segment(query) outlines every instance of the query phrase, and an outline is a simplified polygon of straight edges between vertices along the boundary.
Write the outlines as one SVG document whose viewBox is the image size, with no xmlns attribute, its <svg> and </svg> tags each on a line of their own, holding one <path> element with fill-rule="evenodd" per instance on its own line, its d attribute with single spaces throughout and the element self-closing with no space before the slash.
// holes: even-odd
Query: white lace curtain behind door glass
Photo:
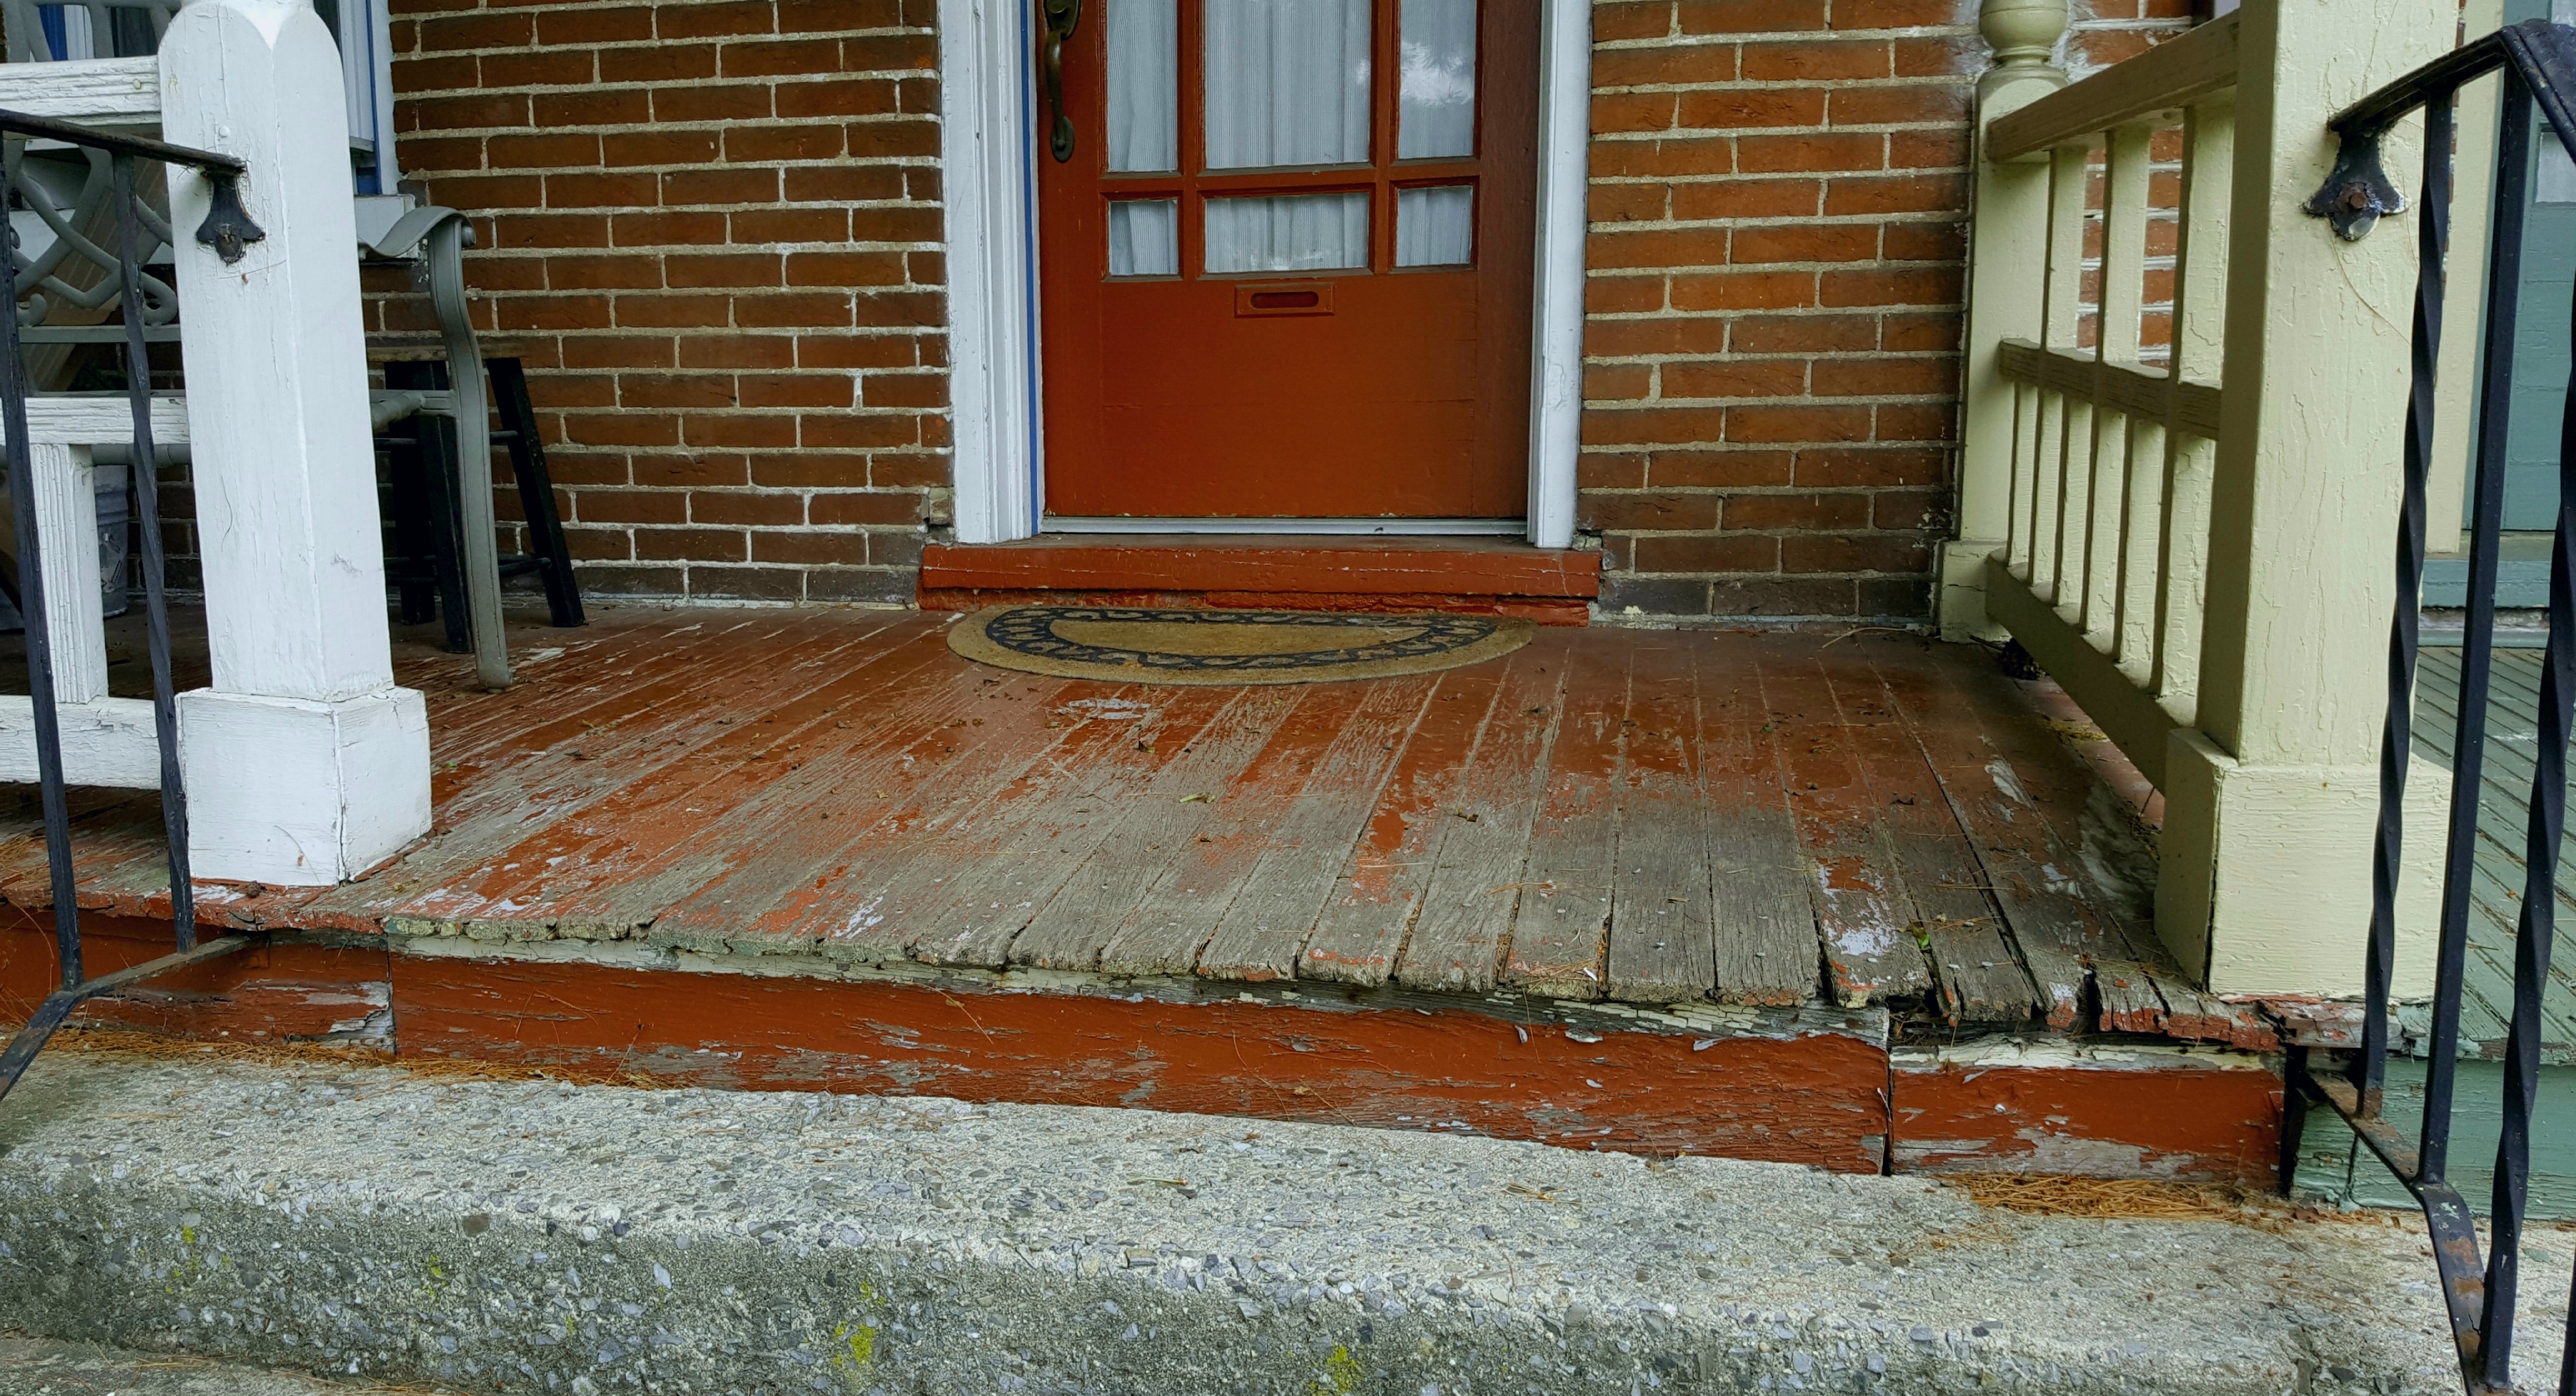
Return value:
<svg viewBox="0 0 2576 1396">
<path fill-rule="evenodd" d="M 1370 163 L 1371 0 L 1204 0 L 1205 168 L 1217 170 L 1363 165 Z M 1211 198 L 1204 203 L 1205 271 L 1218 274 L 1363 268 L 1369 264 L 1370 194 L 1351 192 Z M 1179 162 L 1178 0 L 1108 0 L 1108 168 L 1113 174 L 1174 171 Z M 1474 153 L 1475 0 L 1401 0 L 1399 158 L 1465 158 Z M 1472 249 L 1473 195 L 1469 185 L 1401 189 L 1397 201 L 1397 266 L 1464 264 Z M 1109 219 L 1111 275 L 1178 275 L 1178 206 L 1169 199 L 1113 201 Z"/>
</svg>

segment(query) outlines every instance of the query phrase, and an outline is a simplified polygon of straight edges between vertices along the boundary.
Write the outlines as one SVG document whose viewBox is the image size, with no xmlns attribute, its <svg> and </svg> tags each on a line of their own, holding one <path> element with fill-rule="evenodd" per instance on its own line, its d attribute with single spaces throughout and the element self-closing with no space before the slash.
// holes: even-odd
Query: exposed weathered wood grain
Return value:
<svg viewBox="0 0 2576 1396">
<path fill-rule="evenodd" d="M 904 644 L 872 648 L 867 633 L 829 632 L 812 642 L 786 645 L 774 664 L 741 663 L 709 675 L 674 667 L 661 680 L 626 694 L 617 707 L 597 709 L 597 717 L 551 717 L 514 742 L 507 758 L 461 764 L 459 786 L 442 804 L 426 848 L 374 877 L 320 895 L 307 910 L 348 924 L 394 916 L 437 922 L 488 916 L 509 894 L 499 885 L 478 891 L 477 882 L 524 873 L 531 880 L 544 870 L 543 854 L 536 864 L 509 869 L 510 851 L 596 803 L 691 757 L 766 708 L 771 695 L 811 687 L 829 664 L 863 672 L 880 662 L 925 664 L 944 646 L 933 633 L 915 634 Z"/>
<path fill-rule="evenodd" d="M 1933 987 L 1927 960 L 1914 928 L 1918 918 L 1898 874 L 1898 861 L 1882 797 L 1871 790 L 1854 754 L 1830 685 L 1812 657 L 1813 644 L 1784 639 L 1759 649 L 1764 692 L 1799 842 L 1809 864 L 1808 887 L 1836 1001 L 1851 1007 L 1920 996 Z"/>
<path fill-rule="evenodd" d="M 1563 631 L 1550 631 L 1508 659 L 1501 690 L 1475 750 L 1432 859 L 1431 873 L 1394 977 L 1415 989 L 1489 993 L 1497 983 L 1501 950 L 1521 898 L 1532 831 L 1547 779 L 1550 751 L 1562 714 L 1561 698 L 1574 652 Z"/>
<path fill-rule="evenodd" d="M 2093 777 L 2034 719 L 1980 653 L 1944 654 L 1934 651 L 1932 665 L 1883 668 L 1882 675 L 1908 711 L 1928 711 L 1945 703 L 1971 720 L 1964 724 L 1917 725 L 1916 736 L 1975 852 L 2013 940 L 2045 1003 L 2045 1019 L 2053 1030 L 2071 1028 L 2085 1011 L 2088 982 L 2099 997 L 2101 1025 L 2153 1032 L 2161 1023 L 2162 1005 L 2126 934 L 2093 905 L 2081 878 L 2081 810 Z M 1991 719 L 1977 704 L 1995 709 Z"/>
<path fill-rule="evenodd" d="M 2005 936 L 1999 911 L 1986 893 L 1984 873 L 1925 757 L 1916 728 L 1963 720 L 1957 712 L 1936 707 L 1908 713 L 1894 700 L 1863 647 L 1846 645 L 1823 652 L 1822 666 L 1844 717 L 1854 754 L 1871 789 L 1882 798 L 1897 857 L 1897 870 L 1918 917 L 1916 928 L 1931 960 L 1942 1013 L 1953 1023 L 2014 1024 L 2030 1020 L 2039 1005 L 2035 989 Z"/>
<path fill-rule="evenodd" d="M 1062 702 L 1111 691 L 1102 685 L 1054 680 L 1000 682 L 944 653 L 926 668 L 939 679 L 850 724 L 848 745 L 780 778 L 724 821 L 740 838 L 713 841 L 721 871 L 656 917 L 656 938 L 689 938 L 742 933 L 826 943 L 837 953 L 863 959 L 897 959 L 909 941 L 880 935 L 885 911 L 879 891 L 984 799 L 1013 780 L 1082 719 L 1055 714 Z"/>
<path fill-rule="evenodd" d="M 1621 729 L 1627 709 L 1628 658 L 1625 647 L 1594 641 L 1573 648 L 1545 785 L 1534 821 L 1504 973 L 1505 986 L 1555 998 L 1598 999 L 1604 992 L 1602 970 L 1612 906 L 1621 759 Z"/>
<path fill-rule="evenodd" d="M 1716 997 L 1725 1002 L 1773 1005 L 1804 1004 L 1816 998 L 1823 980 L 1820 945 L 1802 858 L 1788 808 L 1779 760 L 1766 728 L 1769 721 L 1757 664 L 1723 638 L 1693 645 L 1700 704 L 1698 743 L 1702 754 L 1713 900 Z"/>
<path fill-rule="evenodd" d="M 1423 721 L 1434 694 L 1449 681 L 1462 681 L 1459 708 L 1490 706 L 1491 683 L 1466 688 L 1459 672 L 1431 676 L 1409 692 L 1392 685 L 1370 696 L 1314 768 L 1233 892 L 1226 897 L 1196 962 L 1197 972 L 1208 977 L 1259 982 L 1294 976 L 1301 952 L 1361 832 L 1368 823 L 1407 740 Z"/>
<path fill-rule="evenodd" d="M 518 851 L 520 858 L 551 848 L 562 861 L 544 881 L 513 898 L 531 909 L 550 908 L 560 935 L 617 939 L 641 928 L 761 846 L 763 834 L 823 818 L 816 799 L 838 779 L 851 747 L 884 722 L 939 717 L 915 704 L 939 688 L 904 684 L 901 662 L 868 667 L 777 702 L 768 712 L 702 747 L 687 761 L 631 786 L 608 808 L 588 810 L 539 846 Z M 991 708 L 978 692 L 949 710 L 957 714 L 921 745 L 939 748 L 928 760 L 956 764 L 968 750 L 1019 753 L 1008 739 L 981 732 L 985 710 L 1001 720 L 1029 705 Z M 975 774 L 992 782 L 1008 780 L 1011 768 L 975 767 Z M 736 831 L 728 840 L 706 838 L 717 827 Z M 952 799 L 973 799 L 964 789 L 951 788 Z"/>
<path fill-rule="evenodd" d="M 1605 968 L 1606 996 L 1627 1001 L 1668 1003 L 1705 998 L 1715 986 L 1709 843 L 1696 752 L 1699 722 L 1696 690 L 1687 632 L 1651 632 L 1632 641 L 1628 709 L 1622 725 L 1624 760 L 1619 789 L 1619 827 Z"/>
<path fill-rule="evenodd" d="M 525 665 L 527 676 L 507 690 L 487 691 L 472 684 L 471 657 L 441 654 L 397 665 L 401 679 L 425 690 L 431 705 L 433 760 L 440 764 L 474 761 L 488 751 L 543 749 L 548 728 L 597 721 L 612 712 L 623 719 L 643 710 L 638 703 L 619 704 L 628 693 L 674 679 L 676 655 L 710 666 L 700 679 L 731 675 L 785 661 L 789 652 L 804 644 L 838 644 L 892 630 L 898 617 L 873 617 L 857 626 L 797 626 L 797 617 L 775 612 L 721 613 L 683 624 L 657 614 L 647 621 L 605 611 L 618 619 L 552 638 L 561 656 Z M 526 632 L 517 632 L 513 643 L 526 645 Z"/>
<path fill-rule="evenodd" d="M 1373 986 L 1386 981 L 1419 907 L 1446 824 L 1464 819 L 1458 792 L 1486 726 L 1493 720 L 1506 661 L 1443 675 L 1365 822 L 1338 879 L 1333 882 L 1302 955 L 1294 961 L 1296 977 Z"/>
<path fill-rule="evenodd" d="M 1330 685 L 1306 690 L 1261 752 L 1226 788 L 1183 795 L 1175 802 L 1201 805 L 1200 816 L 1172 845 L 1148 846 L 1165 860 L 1101 946 L 1099 968 L 1113 974 L 1182 974 L 1190 972 L 1228 904 L 1251 874 L 1273 830 L 1286 817 L 1307 780 L 1331 756 L 1349 728 L 1373 701 L 1384 707 L 1380 685 Z M 1422 679 L 1404 694 L 1416 708 L 1430 681 Z M 1394 734 L 1375 732 L 1369 740 L 1392 745 Z"/>
<path fill-rule="evenodd" d="M 1116 813 L 1116 819 L 1088 849 L 1063 849 L 1070 863 L 1052 896 L 1045 898 L 1012 943 L 1007 956 L 1012 964 L 1063 970 L 1088 970 L 1098 965 L 1104 945 L 1173 862 L 1176 850 L 1194 843 L 1211 819 L 1214 794 L 1235 788 L 1303 699 L 1315 696 L 1312 690 L 1264 687 L 1243 694 Z"/>
<path fill-rule="evenodd" d="M 2014 963 L 2013 929 L 2030 924 L 2061 1025 L 2098 1001 L 2097 1023 L 2258 1049 L 2264 1029 L 2246 1009 L 2197 992 L 2137 945 L 2114 888 L 2094 897 L 2083 803 L 2096 777 L 1978 655 L 1906 641 L 1697 632 L 1555 631 L 1494 664 L 1387 683 L 1239 690 L 1106 685 L 988 671 L 949 653 L 937 620 L 834 615 L 752 625 L 717 616 L 707 627 L 609 624 L 632 652 L 553 684 L 555 697 L 482 722 L 479 764 L 450 773 L 440 817 L 464 822 L 367 884 L 324 892 L 209 890 L 207 920 L 358 930 L 387 914 L 509 938 L 623 935 L 688 949 L 1218 977 L 1310 972 L 1310 950 L 1335 946 L 1349 981 L 1430 991 L 1788 1004 L 1813 1000 L 1822 975 L 1805 846 L 1781 763 L 1784 730 L 1848 769 L 1835 815 L 1878 842 L 1870 870 L 1938 958 L 1920 980 L 1961 1025 L 2012 1026 L 2042 997 Z M 83 791 L 76 818 L 83 906 L 115 914 L 166 915 L 157 821 L 149 798 Z M 0 810 L 0 901 L 39 914 L 47 894 L 32 801 Z M 478 697 L 464 660 L 405 648 L 405 675 L 433 696 Z M 1655 944 L 1670 919 L 1671 883 L 1701 886 L 1702 941 Z M 1385 862 L 1365 917 L 1350 873 Z M 1979 901 L 2002 866 L 2008 930 Z M 1684 961 L 1654 983 L 1626 953 Z M 2482 901 L 2512 901 L 2482 860 Z M 2015 837 L 2045 856 L 2012 862 Z"/>
<path fill-rule="evenodd" d="M 835 773 L 842 784 L 872 789 L 790 795 L 757 823 L 775 825 L 782 834 L 807 821 L 841 826 L 848 838 L 824 868 L 780 892 L 754 922 L 765 933 L 823 939 L 835 955 L 874 963 L 906 958 L 929 925 L 929 911 L 950 901 L 957 880 L 989 844 L 982 825 L 1013 790 L 1046 785 L 1059 767 L 1101 742 L 1120 741 L 1124 723 L 1103 723 L 1065 702 L 1116 698 L 1117 689 L 1081 682 L 1059 688 L 1050 684 L 1000 704 L 988 688 L 958 706 L 930 732 Z M 740 892 L 759 885 L 746 879 Z"/>
<path fill-rule="evenodd" d="M 1056 851 L 1070 841 L 1088 849 L 1126 803 L 1151 790 L 1155 780 L 1241 693 L 1224 689 L 1136 687 L 1118 695 L 1144 711 L 1133 720 L 1093 720 L 952 830 L 938 850 L 944 867 L 930 878 L 945 893 L 891 889 L 886 903 L 912 906 L 914 958 L 934 963 L 999 967 L 1012 940 L 1072 868 Z"/>
</svg>

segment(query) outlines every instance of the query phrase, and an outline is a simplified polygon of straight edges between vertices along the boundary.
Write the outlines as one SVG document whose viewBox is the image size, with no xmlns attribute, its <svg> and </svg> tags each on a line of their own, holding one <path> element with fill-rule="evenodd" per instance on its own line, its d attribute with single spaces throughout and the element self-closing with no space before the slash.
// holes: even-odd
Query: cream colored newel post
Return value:
<svg viewBox="0 0 2576 1396">
<path fill-rule="evenodd" d="M 2158 922 L 2163 940 L 2217 992 L 2357 992 L 2369 910 L 2380 735 L 2414 274 L 2414 217 L 2389 220 L 2363 242 L 2344 243 L 2300 206 L 2327 174 L 2336 145 L 2324 124 L 2335 111 L 2451 47 L 2456 11 L 2417 0 L 2268 0 L 2242 9 L 2224 353 L 2224 398 L 2213 478 L 2202 669 L 2195 721 L 2168 738 Z M 2428 869 L 2440 858 L 2440 801 L 2411 800 L 2408 861 Z M 2420 119 L 2394 133 L 2387 164 L 2403 188 L 2417 182 Z M 2429 977 L 2429 957 L 2411 945 L 2399 955 L 2406 972 Z M 2401 927 L 2425 925 L 2420 907 L 2401 904 Z M 2425 895 L 2439 880 L 2417 873 L 2407 881 Z"/>
<path fill-rule="evenodd" d="M 1974 163 L 1961 449 L 1954 540 L 1941 545 L 1937 613 L 1945 640 L 2000 635 L 1985 608 L 1985 563 L 2006 541 L 2011 503 L 2015 387 L 1998 372 L 1998 346 L 2004 338 L 2042 339 L 2043 286 L 2027 273 L 2045 260 L 2049 163 L 2045 153 L 2012 165 L 1982 159 L 1983 134 L 1987 124 L 2063 87 L 2068 79 L 2051 57 L 2068 24 L 2067 0 L 1983 0 L 1979 28 L 1995 52 L 1995 63 L 1979 80 L 1977 117 L 1980 152 Z"/>
<path fill-rule="evenodd" d="M 158 50 L 165 139 L 240 156 L 249 164 L 242 202 L 265 235 L 232 264 L 187 234 L 205 220 L 210 186 L 201 176 L 174 170 L 170 177 L 193 478 L 212 665 L 212 685 L 179 695 L 183 766 L 192 819 L 191 854 L 199 876 L 289 884 L 331 884 L 366 869 L 426 831 L 430 816 L 427 726 L 422 695 L 394 686 L 369 416 L 342 73 L 331 34 L 304 0 L 195 0 L 174 17 Z"/>
</svg>

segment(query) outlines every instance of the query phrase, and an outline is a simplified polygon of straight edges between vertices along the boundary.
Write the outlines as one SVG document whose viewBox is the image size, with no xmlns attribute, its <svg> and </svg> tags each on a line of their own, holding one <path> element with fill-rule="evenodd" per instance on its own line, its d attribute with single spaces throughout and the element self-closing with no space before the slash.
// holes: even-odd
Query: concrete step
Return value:
<svg viewBox="0 0 2576 1396">
<path fill-rule="evenodd" d="M 490 1080 L 307 1057 L 282 1062 L 74 1050 L 47 1055 L 0 1112 L 0 1328 L 368 1380 L 504 1392 L 1285 1393 L 1768 1391 L 2239 1393 L 2456 1391 L 2420 1230 L 2399 1217 L 2337 1220 L 2258 1206 L 2146 1221 L 2026 1215 L 1929 1179 L 1837 1176 L 1791 1166 L 1687 1158 L 1659 1161 L 1502 1141 L 1122 1110 Z M 2570 1235 L 2545 1233 L 2525 1270 L 2524 1371 L 2553 1371 Z"/>
</svg>

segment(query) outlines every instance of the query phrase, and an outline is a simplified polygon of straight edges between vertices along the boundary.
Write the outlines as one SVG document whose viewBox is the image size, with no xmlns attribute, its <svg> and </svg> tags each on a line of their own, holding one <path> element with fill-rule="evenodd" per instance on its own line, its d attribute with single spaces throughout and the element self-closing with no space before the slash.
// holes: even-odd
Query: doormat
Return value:
<svg viewBox="0 0 2576 1396">
<path fill-rule="evenodd" d="M 1129 683 L 1188 685 L 1286 684 L 1365 679 L 1422 673 L 1463 666 L 1508 654 L 1529 642 L 1535 626 L 1519 618 L 1439 613 L 1397 615 L 1246 610 L 1200 610 L 1068 605 L 994 607 L 969 616 L 949 629 L 951 649 L 972 660 L 1022 672 Z"/>
</svg>

